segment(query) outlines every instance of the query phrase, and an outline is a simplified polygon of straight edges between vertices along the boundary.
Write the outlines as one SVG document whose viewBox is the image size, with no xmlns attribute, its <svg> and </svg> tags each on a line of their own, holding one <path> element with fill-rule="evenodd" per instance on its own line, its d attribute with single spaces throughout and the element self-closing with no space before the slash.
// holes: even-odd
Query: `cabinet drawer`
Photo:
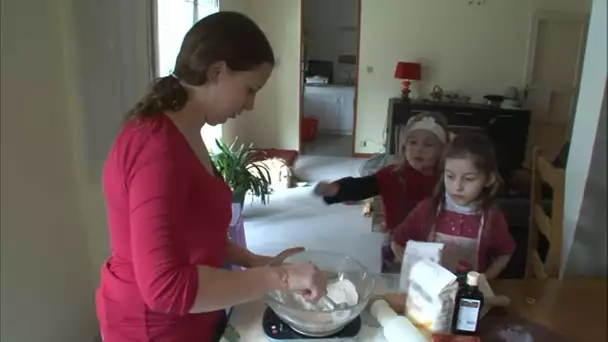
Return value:
<svg viewBox="0 0 608 342">
<path fill-rule="evenodd" d="M 449 125 L 466 126 L 472 126 L 476 127 L 483 126 L 487 125 L 492 116 L 487 116 L 482 114 L 463 111 L 452 111 L 454 112 L 445 113 L 447 117 Z"/>
</svg>

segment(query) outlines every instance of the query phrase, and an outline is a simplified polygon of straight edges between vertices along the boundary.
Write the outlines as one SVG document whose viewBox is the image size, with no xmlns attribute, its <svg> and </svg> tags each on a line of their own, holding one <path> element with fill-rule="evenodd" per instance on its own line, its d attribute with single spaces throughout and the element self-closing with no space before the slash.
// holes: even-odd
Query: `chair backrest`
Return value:
<svg viewBox="0 0 608 342">
<path fill-rule="evenodd" d="M 542 279 L 558 277 L 561 258 L 563 231 L 565 172 L 563 168 L 556 168 L 542 156 L 540 149 L 536 147 L 533 151 L 533 172 L 531 186 L 531 205 L 526 270 L 526 278 L 538 278 Z M 552 188 L 551 215 L 547 214 L 543 207 L 543 183 L 548 185 Z M 544 263 L 538 251 L 539 234 L 544 235 L 550 244 Z"/>
</svg>

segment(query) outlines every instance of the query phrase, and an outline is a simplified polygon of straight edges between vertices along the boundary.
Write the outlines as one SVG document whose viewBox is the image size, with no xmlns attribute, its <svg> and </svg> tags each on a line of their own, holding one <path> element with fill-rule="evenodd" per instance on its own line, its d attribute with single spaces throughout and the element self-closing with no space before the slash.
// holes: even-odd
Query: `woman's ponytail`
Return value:
<svg viewBox="0 0 608 342">
<path fill-rule="evenodd" d="M 125 122 L 135 118 L 140 118 L 153 117 L 162 114 L 167 111 L 179 111 L 184 107 L 188 99 L 188 94 L 185 88 L 176 77 L 171 75 L 156 79 L 151 85 L 150 88 L 144 97 L 136 104 L 134 108 L 127 112 L 125 116 Z"/>
</svg>

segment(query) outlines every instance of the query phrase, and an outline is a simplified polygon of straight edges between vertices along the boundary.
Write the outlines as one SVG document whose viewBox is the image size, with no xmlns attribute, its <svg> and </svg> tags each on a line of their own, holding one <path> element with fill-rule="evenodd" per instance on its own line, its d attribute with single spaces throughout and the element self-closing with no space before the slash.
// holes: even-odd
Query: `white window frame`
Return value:
<svg viewBox="0 0 608 342">
<path fill-rule="evenodd" d="M 220 8 L 219 4 L 219 0 L 154 0 L 153 3 L 153 42 L 154 60 L 153 64 L 156 77 L 162 77 L 167 76 L 172 70 L 166 66 L 173 64 L 177 56 L 183 37 L 191 26 L 204 17 L 211 14 L 219 12 Z M 175 3 L 181 5 L 185 2 L 192 5 L 192 20 L 191 24 L 178 31 L 184 31 L 178 33 L 181 37 L 175 37 L 175 41 L 172 41 L 174 50 L 173 56 L 169 57 L 163 56 L 165 60 L 162 60 L 160 50 L 162 48 L 161 37 L 159 22 L 166 20 L 168 15 L 171 19 L 179 20 L 183 20 L 178 13 L 166 11 L 162 13 L 162 9 L 167 9 L 168 2 Z M 201 130 L 201 135 L 205 144 L 209 150 L 213 150 L 217 149 L 215 139 L 222 140 L 222 125 L 211 126 L 206 124 Z M 167 59 L 174 61 L 168 64 Z"/>
</svg>

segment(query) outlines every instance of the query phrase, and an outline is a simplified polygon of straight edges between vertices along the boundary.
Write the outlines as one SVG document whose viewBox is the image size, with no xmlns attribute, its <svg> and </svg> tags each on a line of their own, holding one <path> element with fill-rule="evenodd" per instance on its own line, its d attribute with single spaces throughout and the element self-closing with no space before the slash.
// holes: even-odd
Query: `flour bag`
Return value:
<svg viewBox="0 0 608 342">
<path fill-rule="evenodd" d="M 450 333 L 456 295 L 458 291 L 458 285 L 456 276 L 437 262 L 427 259 L 419 261 L 412 265 L 409 276 L 408 287 L 406 293 L 405 314 L 417 327 L 432 333 L 442 333 L 446 334 Z"/>
<path fill-rule="evenodd" d="M 407 291 L 412 266 L 419 261 L 424 260 L 428 260 L 432 262 L 439 263 L 441 262 L 442 251 L 444 246 L 444 243 L 427 242 L 413 241 L 411 240 L 407 242 L 404 253 L 400 276 L 400 289 L 403 293 Z"/>
</svg>

